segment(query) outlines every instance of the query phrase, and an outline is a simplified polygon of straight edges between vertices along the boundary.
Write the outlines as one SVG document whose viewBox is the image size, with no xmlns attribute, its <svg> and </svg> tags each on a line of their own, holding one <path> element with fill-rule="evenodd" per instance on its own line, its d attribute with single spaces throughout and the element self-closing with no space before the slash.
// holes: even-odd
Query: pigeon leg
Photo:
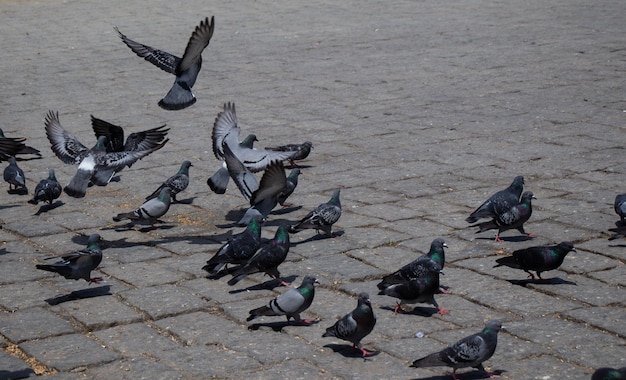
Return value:
<svg viewBox="0 0 626 380">
<path fill-rule="evenodd" d="M 439 292 L 441 292 L 443 294 L 452 294 L 452 292 L 451 291 L 440 286 L 439 288 Z"/>
<path fill-rule="evenodd" d="M 447 314 L 449 314 L 449 310 L 443 309 L 442 307 L 438 307 L 438 313 L 442 315 Z"/>
<path fill-rule="evenodd" d="M 402 312 L 401 303 L 399 302 L 397 302 L 397 304 L 394 310 L 394 313 L 399 313 L 401 310 Z"/>
<path fill-rule="evenodd" d="M 502 241 L 499 236 L 499 231 L 496 235 L 495 240 L 495 242 L 502 242 Z"/>
<path fill-rule="evenodd" d="M 292 286 L 291 285 L 291 283 L 287 282 L 282 279 L 278 279 L 280 280 L 280 285 L 288 287 Z"/>
<path fill-rule="evenodd" d="M 89 282 L 89 285 L 91 285 L 91 283 L 95 283 L 97 284 L 104 280 L 103 279 L 102 277 L 94 277 L 96 278 L 91 278 Z"/>
<path fill-rule="evenodd" d="M 536 279 L 535 278 L 535 277 L 530 271 L 526 270 L 523 270 L 529 274 L 529 278 L 532 280 Z"/>
</svg>

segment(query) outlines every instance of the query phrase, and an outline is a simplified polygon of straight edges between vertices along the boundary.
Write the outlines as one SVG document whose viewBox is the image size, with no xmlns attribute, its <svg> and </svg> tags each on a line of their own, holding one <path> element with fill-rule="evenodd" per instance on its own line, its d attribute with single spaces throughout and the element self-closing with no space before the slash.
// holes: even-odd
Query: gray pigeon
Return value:
<svg viewBox="0 0 626 380">
<path fill-rule="evenodd" d="M 270 150 L 286 152 L 296 152 L 289 160 L 290 166 L 295 168 L 299 167 L 293 162 L 297 160 L 302 160 L 308 157 L 310 153 L 313 146 L 312 142 L 308 141 L 301 144 L 290 144 L 273 147 L 267 147 L 264 149 Z"/>
<path fill-rule="evenodd" d="M 530 271 L 536 271 L 537 277 L 541 280 L 541 272 L 557 269 L 563 262 L 567 254 L 572 251 L 576 252 L 573 243 L 565 241 L 553 246 L 539 246 L 531 247 L 514 251 L 511 256 L 502 257 L 495 261 L 499 264 L 493 267 L 505 266 L 517 269 L 521 269 L 528 273 L 534 281 L 535 277 Z"/>
<path fill-rule="evenodd" d="M 310 212 L 302 219 L 298 222 L 290 227 L 289 232 L 296 233 L 305 229 L 315 229 L 318 233 L 321 229 L 327 236 L 333 236 L 331 232 L 332 225 L 334 225 L 340 218 L 342 210 L 340 200 L 340 189 L 335 189 L 330 200 L 326 203 L 320 204 L 317 208 Z"/>
<path fill-rule="evenodd" d="M 228 174 L 234 181 L 244 198 L 249 202 L 253 194 L 259 187 L 259 183 L 250 170 L 235 156 L 230 147 L 226 144 L 223 145 L 224 157 Z"/>
<path fill-rule="evenodd" d="M 250 221 L 244 231 L 231 237 L 215 254 L 202 269 L 207 271 L 212 275 L 218 274 L 228 264 L 243 264 L 255 254 L 261 245 L 261 221 L 257 218 Z"/>
<path fill-rule="evenodd" d="M 488 322 L 485 328 L 480 332 L 464 338 L 443 350 L 414 361 L 411 366 L 416 368 L 427 367 L 445 366 L 453 368 L 452 377 L 457 380 L 456 373 L 457 369 L 470 367 L 475 368 L 483 372 L 489 377 L 495 375 L 486 371 L 482 363 L 492 357 L 495 352 L 497 344 L 497 334 L 503 327 L 499 321 L 493 320 Z"/>
<path fill-rule="evenodd" d="M 224 194 L 227 188 L 230 177 L 228 169 L 227 164 L 224 156 L 224 161 L 222 165 L 212 176 L 207 179 L 207 183 L 211 190 L 217 194 Z M 253 149 L 254 142 L 258 141 L 256 135 L 250 134 L 238 144 L 243 148 Z"/>
<path fill-rule="evenodd" d="M 291 170 L 290 174 L 286 177 L 286 183 L 285 187 L 278 196 L 278 203 L 282 206 L 287 207 L 286 201 L 289 196 L 293 193 L 298 184 L 298 178 L 301 173 L 300 169 L 296 168 Z"/>
<path fill-rule="evenodd" d="M 162 108 L 168 110 L 180 110 L 188 107 L 194 104 L 196 100 L 195 96 L 191 90 L 195 83 L 202 64 L 202 52 L 208 46 L 214 31 L 214 17 L 209 21 L 208 16 L 196 27 L 189 40 L 182 59 L 169 53 L 141 44 L 129 39 L 116 28 L 115 29 L 124 43 L 136 54 L 161 69 L 176 76 L 175 82 L 164 98 L 159 101 L 158 105 Z"/>
<path fill-rule="evenodd" d="M 56 178 L 54 169 L 49 169 L 49 173 L 48 178 L 41 180 L 36 186 L 33 198 L 27 202 L 35 205 L 39 202 L 48 202 L 48 204 L 52 204 L 55 199 L 59 198 L 62 192 L 62 187 Z"/>
<path fill-rule="evenodd" d="M 327 328 L 322 337 L 335 337 L 353 343 L 353 347 L 361 352 L 363 357 L 372 353 L 363 348 L 360 341 L 372 331 L 376 323 L 376 318 L 375 318 L 368 293 L 363 292 L 358 295 L 358 303 L 356 308 L 336 322 L 333 326 Z"/>
<path fill-rule="evenodd" d="M 480 233 L 489 230 L 498 229 L 495 239 L 496 243 L 502 241 L 499 237 L 502 232 L 512 229 L 516 229 L 521 233 L 529 237 L 534 237 L 534 234 L 526 233 L 523 226 L 526 221 L 528 221 L 532 213 L 532 199 L 537 199 L 531 191 L 527 191 L 522 194 L 520 202 L 506 211 L 497 215 L 490 221 L 477 224 L 471 227 L 479 227 L 479 230 L 475 233 Z"/>
<path fill-rule="evenodd" d="M 25 146 L 23 143 L 24 139 L 10 138 L 0 138 L 0 162 L 8 160 L 11 156 L 14 156 L 20 152 Z"/>
<path fill-rule="evenodd" d="M 181 164 L 180 170 L 175 175 L 170 177 L 158 188 L 150 195 L 145 199 L 148 200 L 157 197 L 162 189 L 166 187 L 170 188 L 171 192 L 172 201 L 177 203 L 176 196 L 177 194 L 183 191 L 188 187 L 189 183 L 189 169 L 192 165 L 190 161 L 186 160 Z"/>
<path fill-rule="evenodd" d="M 27 190 L 25 182 L 25 177 L 24 173 L 22 169 L 17 166 L 16 160 L 14 156 L 9 158 L 9 165 L 4 169 L 3 176 L 4 180 L 9 184 L 9 191 L 23 191 L 27 193 Z"/>
<path fill-rule="evenodd" d="M 147 200 L 137 209 L 132 212 L 126 213 L 120 213 L 112 219 L 117 222 L 128 219 L 132 222 L 136 222 L 140 223 L 145 222 L 152 224 L 156 223 L 159 218 L 167 213 L 170 207 L 171 201 L 171 191 L 169 187 L 161 188 L 161 190 L 158 197 Z"/>
<path fill-rule="evenodd" d="M 275 208 L 278 203 L 278 198 L 287 186 L 287 180 L 282 162 L 279 161 L 271 164 L 264 172 L 259 185 L 257 189 L 251 194 L 250 201 L 251 206 L 237 223 L 239 225 L 247 225 L 251 219 L 257 218 L 261 218 L 262 222 L 266 220 L 270 212 Z"/>
<path fill-rule="evenodd" d="M 301 285 L 297 288 L 289 290 L 277 297 L 273 299 L 265 306 L 258 308 L 249 311 L 249 316 L 246 321 L 250 321 L 260 316 L 278 316 L 285 315 L 289 324 L 291 317 L 297 322 L 310 324 L 313 320 L 301 320 L 300 314 L 311 306 L 315 293 L 315 288 L 314 284 L 319 282 L 315 276 L 311 275 L 306 275 L 303 280 Z"/>
<path fill-rule="evenodd" d="M 2 155 L 2 140 L 6 140 L 9 141 L 7 145 L 8 146 L 14 145 L 10 141 L 16 142 L 22 145 L 19 149 L 15 148 L 17 149 L 7 156 L 7 160 L 9 156 L 24 155 L 29 154 L 36 155 L 41 157 L 40 151 L 32 147 L 28 146 L 22 143 L 27 139 L 23 138 L 7 138 L 4 134 L 3 130 L 0 128 L 0 158 Z"/>
<path fill-rule="evenodd" d="M 620 194 L 616 196 L 614 204 L 614 209 L 617 214 L 620 218 L 620 221 L 622 225 L 626 225 L 626 194 Z"/>
<path fill-rule="evenodd" d="M 598 368 L 592 375 L 591 380 L 626 380 L 626 366 L 618 369 L 603 367 L 605 368 Z"/>
<path fill-rule="evenodd" d="M 58 273 L 67 279 L 72 279 L 76 280 L 83 279 L 90 283 L 98 283 L 102 281 L 101 277 L 91 278 L 91 271 L 95 269 L 102 262 L 102 252 L 100 246 L 101 237 L 97 234 L 92 234 L 89 237 L 86 249 L 60 256 L 63 260 L 50 265 L 37 264 L 35 268 Z"/>
<path fill-rule="evenodd" d="M 469 223 L 474 223 L 483 218 L 493 218 L 507 211 L 519 203 L 520 197 L 523 191 L 524 180 L 523 176 L 517 176 L 509 187 L 494 194 L 489 198 L 469 216 L 466 220 Z"/>
</svg>

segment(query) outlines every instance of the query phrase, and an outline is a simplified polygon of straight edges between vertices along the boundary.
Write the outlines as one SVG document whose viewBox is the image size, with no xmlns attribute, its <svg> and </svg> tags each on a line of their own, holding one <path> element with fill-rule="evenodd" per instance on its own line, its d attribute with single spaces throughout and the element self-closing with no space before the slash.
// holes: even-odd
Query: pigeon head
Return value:
<svg viewBox="0 0 626 380">
<path fill-rule="evenodd" d="M 570 251 L 577 252 L 575 248 L 574 247 L 573 243 L 568 241 L 565 241 L 558 244 L 559 249 L 565 252 L 565 253 L 569 253 Z"/>
<path fill-rule="evenodd" d="M 333 192 L 332 196 L 329 202 L 328 203 L 340 205 L 340 189 L 334 189 Z"/>
<path fill-rule="evenodd" d="M 358 305 L 360 306 L 364 304 L 370 306 L 371 306 L 371 303 L 369 295 L 367 292 L 361 292 L 358 296 Z"/>
<path fill-rule="evenodd" d="M 16 160 L 15 156 L 10 156 L 8 160 L 9 164 L 14 165 L 16 165 Z"/>
<path fill-rule="evenodd" d="M 278 243 L 289 244 L 289 235 L 288 228 L 284 226 L 280 226 L 277 231 L 275 235 L 275 239 L 276 239 Z"/>
<path fill-rule="evenodd" d="M 101 236 L 98 234 L 91 234 L 88 239 L 87 246 L 87 248 L 91 249 L 92 248 L 98 248 L 99 246 L 99 244 L 102 240 Z"/>
<path fill-rule="evenodd" d="M 254 134 L 250 134 L 239 144 L 243 147 L 244 147 L 252 149 L 255 141 L 256 142 L 259 141 L 256 135 Z"/>
<path fill-rule="evenodd" d="M 488 322 L 483 331 L 483 333 L 496 333 L 500 331 L 500 330 L 504 328 L 501 322 L 497 320 L 492 320 Z"/>
<path fill-rule="evenodd" d="M 319 282 L 316 277 L 317 276 L 313 275 L 307 274 L 303 279 L 302 284 L 319 284 Z"/>
<path fill-rule="evenodd" d="M 181 172 L 188 172 L 189 167 L 193 166 L 190 161 L 186 160 L 181 164 Z"/>
</svg>

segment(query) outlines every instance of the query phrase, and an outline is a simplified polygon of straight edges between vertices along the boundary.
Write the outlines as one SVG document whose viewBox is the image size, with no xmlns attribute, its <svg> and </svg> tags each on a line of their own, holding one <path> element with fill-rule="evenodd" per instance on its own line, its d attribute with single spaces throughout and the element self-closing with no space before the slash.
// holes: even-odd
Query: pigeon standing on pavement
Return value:
<svg viewBox="0 0 626 380">
<path fill-rule="evenodd" d="M 62 192 L 62 187 L 56 178 L 54 169 L 49 169 L 49 173 L 48 178 L 41 180 L 36 186 L 33 198 L 27 202 L 35 205 L 39 202 L 48 202 L 48 204 L 52 204 L 55 199 L 59 198 Z"/>
<path fill-rule="evenodd" d="M 311 320 L 301 320 L 300 314 L 311 306 L 315 293 L 315 284 L 319 282 L 315 276 L 311 275 L 306 275 L 303 279 L 302 284 L 297 288 L 289 290 L 277 297 L 273 299 L 266 305 L 249 311 L 249 316 L 246 321 L 250 321 L 260 316 L 279 316 L 284 315 L 287 319 L 288 324 L 292 318 L 297 322 L 303 322 L 308 324 L 312 322 Z"/>
<path fill-rule="evenodd" d="M 626 194 L 620 194 L 616 196 L 614 203 L 614 209 L 617 215 L 620 217 L 620 221 L 622 225 L 626 225 Z"/>
<path fill-rule="evenodd" d="M 58 273 L 67 279 L 72 279 L 76 280 L 83 279 L 90 283 L 98 283 L 102 281 L 101 277 L 91 278 L 91 271 L 95 269 L 102 261 L 102 252 L 100 246 L 101 237 L 97 234 L 93 234 L 89 236 L 87 246 L 85 249 L 61 256 L 62 260 L 50 265 L 46 265 L 40 264 L 36 265 L 37 269 Z"/>
<path fill-rule="evenodd" d="M 25 182 L 25 177 L 24 173 L 22 169 L 17 166 L 16 160 L 14 156 L 9 158 L 9 165 L 4 169 L 3 176 L 5 182 L 9 183 L 9 191 L 23 191 L 27 193 L 27 190 Z"/>
<path fill-rule="evenodd" d="M 428 253 L 419 257 L 413 261 L 405 265 L 398 270 L 388 275 L 384 276 L 381 282 L 376 286 L 381 290 L 389 285 L 406 281 L 417 278 L 426 273 L 424 266 L 427 261 L 432 261 L 438 265 L 440 269 L 443 269 L 445 262 L 445 254 L 444 247 L 448 247 L 442 238 L 435 238 L 432 243 Z"/>
<path fill-rule="evenodd" d="M 145 199 L 148 200 L 157 197 L 162 189 L 166 187 L 170 188 L 171 192 L 172 201 L 177 203 L 176 196 L 177 194 L 183 191 L 188 187 L 189 183 L 189 169 L 192 165 L 190 161 L 184 160 L 176 175 L 170 177 L 158 188 L 151 194 Z"/>
<path fill-rule="evenodd" d="M 301 173 L 300 169 L 296 168 L 291 170 L 290 174 L 287 176 L 285 188 L 282 191 L 278 196 L 278 203 L 282 206 L 287 207 L 286 201 L 288 198 L 294 191 L 298 184 L 298 178 Z"/>
<path fill-rule="evenodd" d="M 572 251 L 576 252 L 573 243 L 565 241 L 553 246 L 536 246 L 514 251 L 511 256 L 502 257 L 495 261 L 499 264 L 493 267 L 505 266 L 517 269 L 521 269 L 528 273 L 534 281 L 535 277 L 530 271 L 536 271 L 537 277 L 541 280 L 541 273 L 547 271 L 557 269 L 563 262 L 567 254 Z"/>
<path fill-rule="evenodd" d="M 22 143 L 27 139 L 23 138 L 7 138 L 4 134 L 3 130 L 0 128 L 0 146 L 2 146 L 2 141 L 4 140 L 17 142 L 18 144 L 21 143 L 21 147 L 13 152 L 8 156 L 23 155 L 30 154 L 39 156 L 40 157 L 42 156 L 39 150 L 24 144 Z M 0 156 L 2 155 L 2 151 L 0 147 Z M 6 145 L 12 145 L 10 142 Z"/>
<path fill-rule="evenodd" d="M 358 303 L 356 308 L 339 320 L 332 326 L 327 328 L 322 337 L 335 337 L 353 343 L 353 347 L 361 352 L 363 357 L 372 354 L 362 347 L 361 340 L 371 332 L 376 324 L 376 320 L 373 311 L 368 293 L 363 292 L 358 295 Z"/>
<path fill-rule="evenodd" d="M 150 224 L 153 224 L 157 222 L 158 218 L 166 214 L 170 207 L 171 201 L 171 191 L 169 187 L 166 187 L 161 189 L 158 197 L 147 200 L 137 209 L 132 212 L 126 213 L 120 213 L 112 219 L 117 222 L 128 219 L 132 222 L 146 222 Z"/>
<path fill-rule="evenodd" d="M 509 187 L 494 194 L 489 198 L 469 216 L 466 220 L 469 223 L 474 223 L 483 218 L 494 218 L 510 209 L 519 203 L 520 197 L 523 191 L 524 180 L 523 176 L 516 176 Z"/>
<path fill-rule="evenodd" d="M 598 368 L 592 375 L 591 380 L 626 380 L 626 367 L 624 367 L 617 369 L 605 367 L 603 368 Z"/>
<path fill-rule="evenodd" d="M 333 236 L 331 232 L 332 225 L 334 225 L 340 218 L 342 211 L 340 200 L 340 189 L 335 189 L 330 200 L 326 203 L 321 204 L 298 222 L 290 227 L 289 232 L 296 233 L 305 229 L 315 229 L 318 233 L 321 229 L 327 236 Z"/>
<path fill-rule="evenodd" d="M 257 218 L 250 221 L 244 231 L 231 237 L 215 254 L 202 269 L 208 272 L 212 275 L 216 275 L 225 268 L 227 264 L 243 264 L 255 254 L 261 245 L 261 221 Z"/>
<path fill-rule="evenodd" d="M 532 213 L 532 199 L 537 199 L 531 191 L 527 191 L 522 194 L 520 202 L 506 211 L 497 215 L 490 221 L 477 224 L 471 227 L 479 227 L 478 233 L 493 229 L 498 229 L 495 239 L 496 243 L 501 241 L 499 236 L 503 232 L 512 229 L 516 229 L 525 236 L 533 237 L 535 235 L 528 233 L 526 233 L 523 226 L 526 221 L 528 221 Z"/>
<path fill-rule="evenodd" d="M 494 374 L 487 372 L 482 363 L 492 357 L 495 352 L 497 344 L 497 334 L 503 328 L 501 322 L 495 320 L 488 322 L 485 328 L 480 332 L 464 338 L 443 350 L 414 361 L 411 366 L 416 368 L 427 367 L 445 366 L 453 368 L 452 377 L 457 380 L 456 373 L 457 369 L 470 367 L 475 368 L 483 372 L 489 377 L 494 376 Z"/>
<path fill-rule="evenodd" d="M 312 142 L 306 141 L 301 144 L 290 144 L 273 147 L 267 147 L 264 149 L 270 150 L 286 152 L 296 152 L 289 160 L 290 166 L 296 168 L 298 168 L 294 161 L 298 160 L 302 160 L 308 157 L 313 147 Z"/>
<path fill-rule="evenodd" d="M 171 54 L 134 41 L 128 38 L 116 28 L 115 29 L 124 43 L 136 54 L 161 69 L 176 76 L 175 82 L 165 97 L 160 100 L 158 104 L 161 108 L 168 110 L 180 110 L 188 107 L 192 105 L 196 102 L 196 98 L 191 89 L 195 83 L 202 64 L 202 53 L 209 43 L 214 31 L 214 16 L 209 20 L 207 16 L 194 30 L 189 40 L 182 58 L 180 58 Z"/>
</svg>

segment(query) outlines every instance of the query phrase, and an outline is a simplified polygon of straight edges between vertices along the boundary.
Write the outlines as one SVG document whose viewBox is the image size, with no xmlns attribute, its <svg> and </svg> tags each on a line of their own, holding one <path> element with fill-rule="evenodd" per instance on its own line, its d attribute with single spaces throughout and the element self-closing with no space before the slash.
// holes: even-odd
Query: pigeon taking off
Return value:
<svg viewBox="0 0 626 380">
<path fill-rule="evenodd" d="M 189 40 L 182 58 L 173 55 L 164 51 L 153 48 L 149 46 L 138 43 L 128 38 L 116 28 L 115 29 L 124 43 L 136 54 L 161 69 L 176 76 L 175 82 L 164 98 L 159 101 L 158 105 L 162 108 L 168 110 L 180 110 L 188 107 L 192 105 L 196 102 L 196 98 L 191 89 L 194 85 L 202 64 L 202 52 L 208 46 L 214 31 L 214 17 L 209 21 L 208 16 L 195 28 Z"/>
<path fill-rule="evenodd" d="M 353 343 L 353 347 L 361 352 L 363 357 L 372 354 L 364 349 L 361 344 L 361 340 L 371 332 L 376 324 L 376 320 L 373 311 L 368 293 L 363 292 L 358 295 L 358 303 L 356 308 L 339 320 L 332 326 L 327 328 L 322 337 L 335 337 Z"/>
<path fill-rule="evenodd" d="M 228 170 L 227 164 L 224 156 L 224 161 L 222 165 L 212 176 L 207 179 L 207 183 L 211 190 L 217 194 L 224 194 L 227 188 L 230 177 L 230 173 Z M 256 135 L 250 133 L 245 139 L 241 141 L 239 145 L 243 148 L 253 149 L 254 142 L 258 141 Z"/>
<path fill-rule="evenodd" d="M 298 168 L 294 161 L 298 160 L 302 160 L 308 157 L 310 153 L 313 146 L 312 142 L 308 141 L 301 144 L 290 144 L 273 147 L 266 147 L 265 150 L 270 150 L 286 152 L 296 152 L 289 160 L 290 166 L 296 168 Z"/>
<path fill-rule="evenodd" d="M 509 187 L 494 194 L 489 198 L 469 216 L 466 220 L 469 223 L 474 223 L 483 218 L 494 218 L 503 213 L 509 210 L 514 206 L 518 204 L 521 195 L 523 191 L 524 180 L 523 176 L 517 176 Z"/>
<path fill-rule="evenodd" d="M 621 368 L 617 369 L 604 367 L 606 368 L 598 368 L 592 375 L 591 380 L 626 380 L 626 367 Z"/>
<path fill-rule="evenodd" d="M 184 160 L 176 175 L 170 177 L 158 188 L 151 194 L 145 199 L 148 200 L 157 197 L 162 189 L 166 187 L 170 188 L 171 192 L 172 201 L 177 203 L 176 196 L 177 194 L 183 191 L 188 187 L 189 183 L 189 169 L 192 165 L 190 161 Z"/>
<path fill-rule="evenodd" d="M 301 173 L 300 169 L 296 168 L 291 170 L 290 174 L 287 176 L 285 188 L 282 191 L 278 196 L 278 203 L 282 206 L 287 207 L 286 201 L 289 196 L 293 193 L 298 184 L 298 178 Z"/>
<path fill-rule="evenodd" d="M 332 225 L 338 221 L 342 212 L 340 200 L 340 189 L 335 189 L 330 200 L 326 203 L 321 204 L 298 222 L 290 227 L 289 232 L 296 233 L 305 229 L 315 229 L 318 233 L 321 229 L 327 236 L 333 236 L 331 232 Z"/>
<path fill-rule="evenodd" d="M 279 161 L 271 164 L 264 172 L 257 189 L 251 194 L 250 201 L 251 206 L 237 223 L 239 225 L 247 225 L 252 218 L 261 218 L 262 222 L 266 220 L 270 212 L 275 208 L 278 203 L 278 199 L 287 186 L 287 180 L 282 162 Z M 233 177 L 237 183 L 237 177 Z"/>
<path fill-rule="evenodd" d="M 512 256 L 502 257 L 495 261 L 499 264 L 493 267 L 505 266 L 517 269 L 521 269 L 528 273 L 531 279 L 535 280 L 535 276 L 530 271 L 536 271 L 537 277 L 541 280 L 541 273 L 547 271 L 557 269 L 563 262 L 567 254 L 571 251 L 576 252 L 573 243 L 565 241 L 553 246 L 539 246 L 531 247 L 514 251 Z"/>
<path fill-rule="evenodd" d="M 228 264 L 243 264 L 255 254 L 261 245 L 261 223 L 260 219 L 252 219 L 248 224 L 244 231 L 231 237 L 215 254 L 202 269 L 208 272 L 212 275 L 218 274 Z"/>
<path fill-rule="evenodd" d="M 100 246 L 101 237 L 97 234 L 92 234 L 89 237 L 86 249 L 60 256 L 63 260 L 50 265 L 37 264 L 35 268 L 58 273 L 67 279 L 72 279 L 76 280 L 83 279 L 90 283 L 99 283 L 103 278 L 91 278 L 91 272 L 102 262 L 102 252 Z"/>
<path fill-rule="evenodd" d="M 112 219 L 117 222 L 128 219 L 132 222 L 146 222 L 150 224 L 153 224 L 157 222 L 158 218 L 166 214 L 170 207 L 171 201 L 171 191 L 169 187 L 166 187 L 161 189 L 158 197 L 147 200 L 137 209 L 132 212 L 126 213 L 120 213 Z"/>
<path fill-rule="evenodd" d="M 503 327 L 499 321 L 494 320 L 489 322 L 484 329 L 480 332 L 464 338 L 443 350 L 414 361 L 411 366 L 416 368 L 427 367 L 445 366 L 453 368 L 452 377 L 457 380 L 456 373 L 457 369 L 470 367 L 475 368 L 483 372 L 489 377 L 495 375 L 486 371 L 482 363 L 492 357 L 496 349 L 497 343 L 497 334 Z"/>
<path fill-rule="evenodd" d="M 51 205 L 54 200 L 60 197 L 62 191 L 62 187 L 56 178 L 54 169 L 49 169 L 49 173 L 48 178 L 42 180 L 37 184 L 33 198 L 27 202 L 35 205 L 39 202 L 47 202 Z"/>
<path fill-rule="evenodd" d="M 278 316 L 285 315 L 289 324 L 291 317 L 297 322 L 301 322 L 300 312 L 301 313 L 309 308 L 314 298 L 315 292 L 315 288 L 314 284 L 319 282 L 315 276 L 311 275 L 306 275 L 303 280 L 301 285 L 297 288 L 289 290 L 277 297 L 273 299 L 265 306 L 251 310 L 246 321 L 250 321 L 260 316 Z M 307 324 L 313 322 L 310 320 L 304 320 L 303 322 Z"/>
<path fill-rule="evenodd" d="M 23 142 L 27 139 L 23 138 L 7 138 L 4 134 L 3 130 L 0 128 L 0 158 L 2 155 L 2 140 L 13 141 L 18 143 L 22 145 L 19 149 L 15 149 L 9 156 L 22 155 L 30 154 L 35 155 L 41 157 L 40 151 L 32 147 L 24 145 Z M 8 146 L 12 145 L 9 141 Z"/>
<path fill-rule="evenodd" d="M 626 194 L 620 194 L 616 196 L 614 203 L 614 209 L 617 215 L 620 217 L 620 221 L 622 225 L 626 225 Z"/>
<path fill-rule="evenodd" d="M 3 176 L 5 182 L 9 183 L 9 190 L 11 191 L 22 190 L 27 192 L 25 181 L 25 177 L 24 173 L 22 169 L 17 166 L 16 160 L 14 156 L 9 158 L 9 165 L 4 169 Z"/>
<path fill-rule="evenodd" d="M 520 202 L 505 212 L 497 215 L 490 221 L 477 224 L 471 227 L 479 227 L 478 233 L 494 229 L 498 229 L 495 239 L 496 243 L 501 241 L 499 236 L 503 232 L 512 229 L 516 229 L 525 236 L 533 237 L 534 235 L 525 232 L 523 224 L 531 218 L 532 210 L 531 200 L 536 198 L 532 192 L 527 191 L 522 194 Z"/>
</svg>

